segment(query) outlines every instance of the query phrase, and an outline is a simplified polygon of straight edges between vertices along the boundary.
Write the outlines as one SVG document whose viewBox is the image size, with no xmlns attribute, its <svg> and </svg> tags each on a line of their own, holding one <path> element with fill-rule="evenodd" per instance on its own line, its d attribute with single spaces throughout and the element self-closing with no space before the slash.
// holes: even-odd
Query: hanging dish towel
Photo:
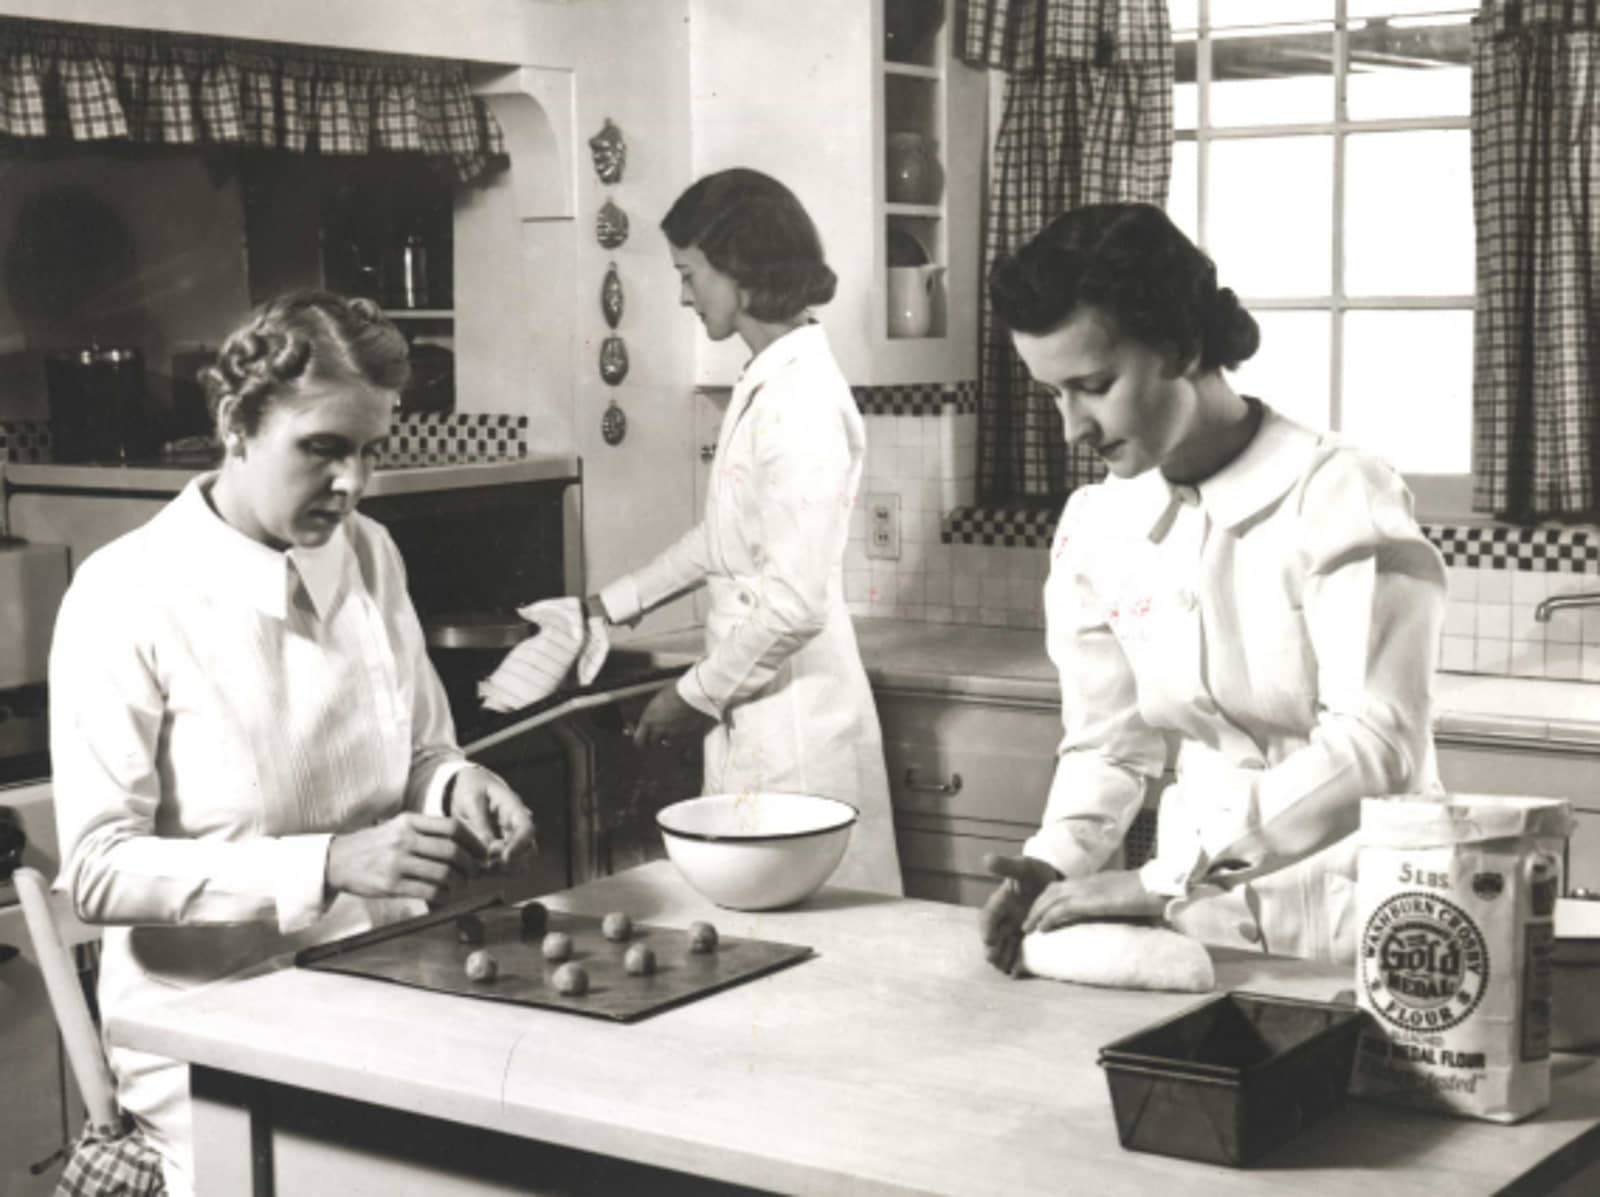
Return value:
<svg viewBox="0 0 1600 1197">
<path fill-rule="evenodd" d="M 585 621 L 580 601 L 575 596 L 540 601 L 519 609 L 517 614 L 540 629 L 513 649 L 489 677 L 479 682 L 478 690 L 483 706 L 490 711 L 507 712 L 521 709 L 554 693 L 576 665 L 579 685 L 587 685 L 594 680 L 610 649 L 604 619 L 597 614 Z"/>
</svg>

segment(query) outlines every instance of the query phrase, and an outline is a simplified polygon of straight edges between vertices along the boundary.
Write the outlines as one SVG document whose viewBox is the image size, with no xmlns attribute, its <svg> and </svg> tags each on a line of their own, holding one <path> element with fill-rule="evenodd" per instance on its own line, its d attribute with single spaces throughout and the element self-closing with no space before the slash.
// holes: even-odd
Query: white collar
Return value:
<svg viewBox="0 0 1600 1197">
<path fill-rule="evenodd" d="M 1180 506 L 1200 506 L 1218 526 L 1235 530 L 1285 495 L 1306 472 L 1322 444 L 1320 435 L 1263 405 L 1261 425 L 1252 439 L 1234 460 L 1198 485 L 1172 484 L 1155 469 L 1129 480 L 1109 479 L 1112 484 L 1127 488 L 1125 501 L 1130 502 L 1151 541 L 1163 540 Z"/>
<path fill-rule="evenodd" d="M 775 375 L 802 357 L 814 356 L 827 351 L 828 345 L 823 326 L 816 321 L 810 321 L 781 335 L 765 347 L 747 363 L 738 380 L 738 386 L 752 393 Z"/>
<path fill-rule="evenodd" d="M 169 529 L 183 539 L 184 556 L 191 564 L 187 572 L 190 585 L 242 601 L 269 616 L 282 620 L 287 616 L 288 598 L 297 572 L 320 618 L 327 616 L 337 601 L 352 553 L 344 526 L 324 545 L 316 549 L 292 548 L 285 552 L 265 546 L 227 523 L 212 507 L 205 494 L 219 475 L 213 472 L 192 479 L 168 508 Z"/>
</svg>

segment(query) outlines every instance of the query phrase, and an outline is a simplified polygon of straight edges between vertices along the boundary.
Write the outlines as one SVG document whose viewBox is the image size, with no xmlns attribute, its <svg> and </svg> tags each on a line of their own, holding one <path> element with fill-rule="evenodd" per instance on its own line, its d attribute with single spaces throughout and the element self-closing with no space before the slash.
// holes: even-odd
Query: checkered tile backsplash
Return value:
<svg viewBox="0 0 1600 1197">
<path fill-rule="evenodd" d="M 853 513 L 845 566 L 846 599 L 854 614 L 1018 627 L 1043 627 L 1042 588 L 1048 565 L 1048 547 L 1060 508 L 1004 508 L 975 506 L 976 413 L 959 403 L 932 400 L 948 390 L 934 387 L 874 388 L 862 403 L 869 443 L 861 499 Z M 1532 617 L 1539 601 L 1559 594 L 1600 592 L 1600 527 L 1518 527 L 1428 524 L 1423 530 L 1441 552 L 1449 569 L 1449 599 L 1440 650 L 1441 667 L 1458 672 L 1600 681 L 1600 606 L 1557 610 L 1542 622 Z M 888 561 L 866 556 L 865 496 L 898 495 L 901 526 L 900 558 Z"/>
<path fill-rule="evenodd" d="M 500 413 L 450 413 L 406 413 L 396 418 L 378 468 L 461 464 L 526 458 L 529 416 Z M 0 422 L 0 462 L 9 461 L 50 462 L 48 423 L 34 422 Z"/>
<path fill-rule="evenodd" d="M 526 457 L 529 416 L 508 414 L 456 412 L 403 414 L 395 422 L 380 462 L 380 468 L 474 463 Z"/>
</svg>

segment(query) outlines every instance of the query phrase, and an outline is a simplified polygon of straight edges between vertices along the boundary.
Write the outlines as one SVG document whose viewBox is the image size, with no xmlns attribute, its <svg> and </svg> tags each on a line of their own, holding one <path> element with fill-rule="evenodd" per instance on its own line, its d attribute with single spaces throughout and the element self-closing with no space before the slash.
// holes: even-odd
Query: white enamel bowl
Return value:
<svg viewBox="0 0 1600 1197">
<path fill-rule="evenodd" d="M 804 794 L 749 792 L 703 796 L 678 802 L 660 810 L 656 817 L 670 859 L 693 888 L 720 907 L 739 910 L 767 910 L 796 904 L 820 887 L 836 869 L 845 851 L 858 813 L 852 805 L 834 799 Z"/>
</svg>

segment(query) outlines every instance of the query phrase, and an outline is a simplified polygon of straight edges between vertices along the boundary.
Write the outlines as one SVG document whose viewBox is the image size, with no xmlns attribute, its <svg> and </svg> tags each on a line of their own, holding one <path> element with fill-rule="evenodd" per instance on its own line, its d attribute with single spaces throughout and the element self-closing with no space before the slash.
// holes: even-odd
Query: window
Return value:
<svg viewBox="0 0 1600 1197">
<path fill-rule="evenodd" d="M 1310 426 L 1338 429 L 1410 475 L 1425 506 L 1448 507 L 1467 492 L 1471 467 L 1471 395 L 1474 246 L 1469 135 L 1471 19 L 1476 6 L 1441 0 L 1170 0 L 1175 46 L 1175 148 L 1169 212 L 1218 262 L 1220 282 L 1233 288 L 1261 323 L 1262 349 L 1234 377 L 1236 389 L 1256 395 Z"/>
</svg>

